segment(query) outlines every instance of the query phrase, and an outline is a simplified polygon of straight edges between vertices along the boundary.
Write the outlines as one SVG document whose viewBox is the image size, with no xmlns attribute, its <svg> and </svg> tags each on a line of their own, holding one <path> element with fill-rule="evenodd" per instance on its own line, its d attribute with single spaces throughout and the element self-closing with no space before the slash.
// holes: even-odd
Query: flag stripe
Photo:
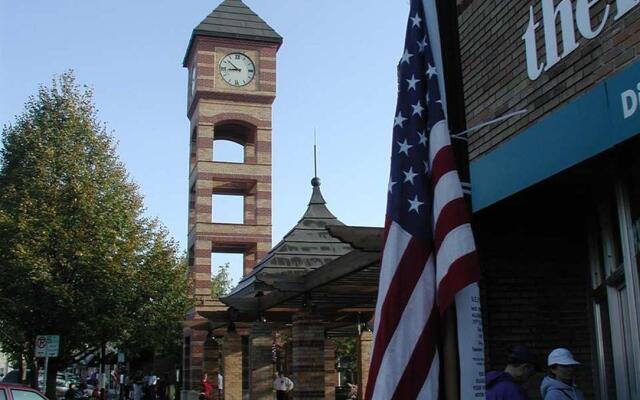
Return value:
<svg viewBox="0 0 640 400">
<path fill-rule="evenodd" d="M 429 369 L 429 373 L 420 392 L 417 397 L 417 400 L 434 400 L 433 393 L 439 393 L 439 383 L 440 361 L 439 354 L 436 350 L 431 365 Z"/>
<path fill-rule="evenodd" d="M 406 232 L 396 223 L 392 222 L 389 229 L 389 233 L 393 239 L 385 242 L 381 264 L 381 270 L 378 291 L 376 315 L 380 315 L 381 307 L 386 297 L 389 286 L 396 273 L 396 270 L 408 246 L 412 236 Z M 374 331 L 378 331 L 379 318 L 376 318 L 374 325 Z"/>
<path fill-rule="evenodd" d="M 459 258 L 475 250 L 475 243 L 470 238 L 472 239 L 472 233 L 470 224 L 461 225 L 450 231 L 445 237 L 436 258 L 436 263 L 438 267 L 436 275 L 437 279 L 438 286 L 447 273 L 451 265 Z"/>
<path fill-rule="evenodd" d="M 443 208 L 450 202 L 459 198 L 463 198 L 463 194 L 459 182 L 457 171 L 450 171 L 441 177 L 435 187 L 433 195 L 433 210 L 434 222 L 437 222 L 438 218 L 441 213 Z"/>
<path fill-rule="evenodd" d="M 479 263 L 477 252 L 473 251 L 457 259 L 449 268 L 449 272 L 441 281 L 438 287 L 438 305 L 441 315 L 445 312 L 455 300 L 455 296 L 458 292 L 471 284 L 480 280 L 480 271 L 478 267 Z"/>
<path fill-rule="evenodd" d="M 435 267 L 432 255 L 428 260 L 408 302 L 405 308 L 400 321 L 387 347 L 394 350 L 386 352 L 381 362 L 381 371 L 403 371 L 409 362 L 412 355 L 412 349 L 417 345 L 422 331 L 427 323 L 429 315 L 420 311 L 432 306 L 435 301 Z M 382 398 L 391 398 L 396 389 L 397 384 L 401 377 L 399 374 L 384 380 L 376 381 L 375 393 Z"/>
<path fill-rule="evenodd" d="M 394 400 L 399 400 L 414 399 L 418 396 L 429 373 L 429 365 L 428 360 L 433 359 L 437 349 L 437 326 L 438 314 L 435 310 L 431 310 L 428 321 L 421 333 L 419 342 L 415 345 L 411 359 L 408 365 L 405 369 L 400 382 L 393 397 Z"/>
<path fill-rule="evenodd" d="M 464 198 L 460 197 L 449 202 L 442 208 L 435 225 L 434 236 L 434 240 L 436 252 L 439 252 L 443 241 L 445 237 L 450 231 L 459 226 L 468 223 L 467 210 L 467 205 Z"/>
<path fill-rule="evenodd" d="M 378 314 L 376 334 L 373 345 L 373 352 L 371 358 L 371 364 L 376 376 L 380 368 L 382 359 L 400 321 L 403 312 L 418 281 L 418 279 L 421 275 L 429 255 L 426 245 L 418 240 L 412 239 L 406 249 L 399 263 L 399 267 L 390 282 L 388 290 Z M 368 383 L 369 386 L 375 386 L 375 377 L 373 381 Z"/>
<path fill-rule="evenodd" d="M 429 158 L 432 170 L 433 169 L 432 165 L 436 155 L 439 151 L 450 144 L 450 139 L 448 134 L 448 130 L 446 125 L 446 121 L 443 120 L 436 123 L 431 130 L 430 134 L 429 143 Z"/>
<path fill-rule="evenodd" d="M 432 185 L 435 186 L 438 182 L 442 176 L 451 171 L 457 171 L 455 163 L 455 158 L 451 155 L 453 155 L 451 146 L 447 145 L 437 152 L 432 162 L 431 179 Z"/>
</svg>

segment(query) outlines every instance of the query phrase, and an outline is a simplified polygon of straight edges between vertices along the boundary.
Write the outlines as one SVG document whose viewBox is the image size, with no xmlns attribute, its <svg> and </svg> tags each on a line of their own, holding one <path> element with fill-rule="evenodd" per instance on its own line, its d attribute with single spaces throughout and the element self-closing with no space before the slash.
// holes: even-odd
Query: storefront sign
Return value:
<svg viewBox="0 0 640 400">
<path fill-rule="evenodd" d="M 640 134 L 640 60 L 598 84 L 592 89 L 540 119 L 534 124 L 488 153 L 472 161 L 470 166 L 473 189 L 473 210 L 477 211 L 598 154 L 630 138 Z"/>
<path fill-rule="evenodd" d="M 603 30 L 611 15 L 611 4 L 606 4 L 599 20 L 592 24 L 591 10 L 599 3 L 606 3 L 608 0 L 576 0 L 575 12 L 572 0 L 563 0 L 555 6 L 553 0 L 541 0 L 542 14 L 542 22 L 535 21 L 534 7 L 530 5 L 529 14 L 529 23 L 522 38 L 525 43 L 527 74 L 532 81 L 538 79 L 543 72 L 549 69 L 578 48 L 579 44 L 576 39 L 575 28 L 577 26 L 579 34 L 586 39 L 592 39 L 598 36 Z M 640 4 L 640 0 L 615 0 L 616 12 L 612 19 L 616 21 Z M 536 31 L 542 25 L 544 40 L 544 47 L 547 63 L 539 61 L 537 52 Z M 563 51 L 559 55 L 558 42 L 558 18 Z"/>
<path fill-rule="evenodd" d="M 637 85 L 637 90 L 631 89 L 625 91 L 621 93 L 622 108 L 624 120 L 625 119 L 629 118 L 636 114 L 638 110 L 638 104 L 640 101 L 640 81 Z"/>
</svg>

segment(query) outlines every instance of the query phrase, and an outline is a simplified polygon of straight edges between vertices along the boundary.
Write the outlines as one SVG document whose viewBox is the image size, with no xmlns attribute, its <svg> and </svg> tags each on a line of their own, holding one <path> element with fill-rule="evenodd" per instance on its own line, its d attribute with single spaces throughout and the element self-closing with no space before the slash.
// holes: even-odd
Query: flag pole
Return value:
<svg viewBox="0 0 640 400">
<path fill-rule="evenodd" d="M 464 103 L 464 94 L 459 43 L 457 12 L 456 2 L 449 0 L 436 0 L 436 5 L 438 12 L 438 17 L 445 82 L 445 87 L 447 107 L 447 114 L 450 132 L 461 132 L 466 130 L 466 119 Z M 443 318 L 443 369 L 444 399 L 449 400 L 460 400 L 460 373 L 456 308 L 454 303 L 446 312 Z M 452 144 L 459 176 L 463 186 L 470 183 L 469 163 L 467 142 L 462 140 L 454 140 Z M 465 190 L 464 194 L 468 210 L 471 214 L 471 190 Z"/>
</svg>

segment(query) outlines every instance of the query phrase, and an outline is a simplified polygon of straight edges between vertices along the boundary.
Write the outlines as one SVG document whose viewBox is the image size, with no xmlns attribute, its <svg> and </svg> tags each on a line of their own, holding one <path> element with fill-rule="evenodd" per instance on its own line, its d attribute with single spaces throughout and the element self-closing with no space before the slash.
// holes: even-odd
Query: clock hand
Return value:
<svg viewBox="0 0 640 400">
<path fill-rule="evenodd" d="M 241 69 L 240 69 L 236 66 L 229 60 L 226 61 L 230 64 L 231 64 L 232 67 L 233 65 L 234 70 L 237 71 L 241 71 Z"/>
</svg>

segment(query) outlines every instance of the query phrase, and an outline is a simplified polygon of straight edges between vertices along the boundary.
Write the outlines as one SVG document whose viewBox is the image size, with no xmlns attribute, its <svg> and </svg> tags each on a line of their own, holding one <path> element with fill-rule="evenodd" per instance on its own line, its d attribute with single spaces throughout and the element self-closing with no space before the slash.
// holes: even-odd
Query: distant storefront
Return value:
<svg viewBox="0 0 640 400">
<path fill-rule="evenodd" d="M 0 382 L 4 376 L 11 370 L 10 365 L 7 354 L 2 353 L 1 349 L 0 348 Z"/>
<path fill-rule="evenodd" d="M 458 5 L 466 116 L 469 127 L 505 114 L 526 110 L 522 114 L 469 135 L 469 143 L 476 229 L 482 262 L 487 363 L 490 368 L 504 367 L 507 347 L 516 344 L 528 345 L 543 359 L 554 347 L 568 347 L 583 364 L 577 383 L 591 399 L 640 399 L 640 91 L 640 2 L 630 0 L 608 1 L 535 0 L 497 1 L 459 0 Z M 530 392 L 535 394 L 537 382 L 531 382 Z"/>
</svg>

